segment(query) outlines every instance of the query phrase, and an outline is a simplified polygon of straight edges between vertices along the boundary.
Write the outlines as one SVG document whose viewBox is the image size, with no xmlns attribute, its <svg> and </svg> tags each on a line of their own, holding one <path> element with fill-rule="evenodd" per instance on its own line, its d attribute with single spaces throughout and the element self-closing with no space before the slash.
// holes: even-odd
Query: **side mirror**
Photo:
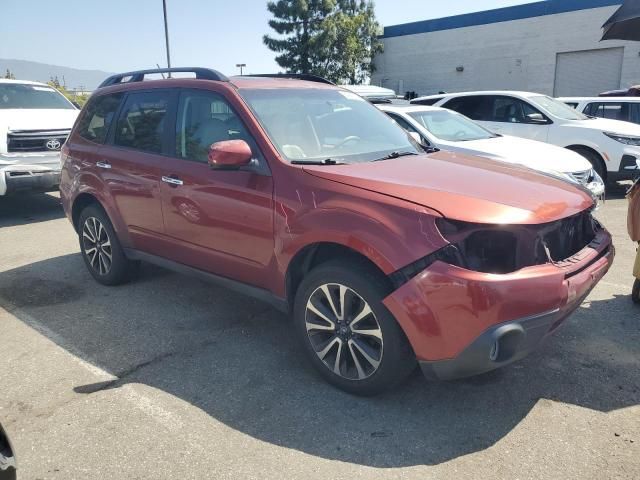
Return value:
<svg viewBox="0 0 640 480">
<path fill-rule="evenodd" d="M 548 122 L 546 118 L 540 113 L 534 113 L 526 115 L 526 118 L 529 123 L 538 124 L 547 124 Z"/>
<path fill-rule="evenodd" d="M 221 169 L 227 168 L 228 169 L 240 168 L 249 164 L 252 158 L 252 154 L 250 146 L 243 140 L 228 140 L 214 143 L 210 147 L 208 157 L 208 163 L 212 168 Z"/>
</svg>

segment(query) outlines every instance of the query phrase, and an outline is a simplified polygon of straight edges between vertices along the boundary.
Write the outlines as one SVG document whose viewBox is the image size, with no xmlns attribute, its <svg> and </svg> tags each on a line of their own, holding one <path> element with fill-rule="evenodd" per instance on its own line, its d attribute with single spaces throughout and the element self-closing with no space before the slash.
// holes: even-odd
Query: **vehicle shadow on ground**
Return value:
<svg viewBox="0 0 640 480">
<path fill-rule="evenodd" d="M 64 213 L 58 196 L 49 194 L 26 194 L 4 197 L 0 197 L 0 228 L 47 221 L 64 217 Z"/>
<path fill-rule="evenodd" d="M 266 305 L 192 279 L 144 265 L 140 280 L 122 287 L 106 288 L 92 282 L 79 255 L 67 255 L 0 273 L 0 303 L 25 322 L 31 324 L 66 349 L 120 378 L 115 382 L 76 386 L 75 391 L 86 395 L 132 383 L 145 384 L 178 397 L 230 427 L 262 441 L 328 459 L 375 467 L 400 467 L 437 464 L 491 447 L 520 424 L 540 400 L 564 402 L 606 413 L 640 403 L 640 332 L 638 314 L 627 295 L 585 303 L 560 331 L 537 352 L 514 366 L 471 379 L 447 383 L 427 383 L 417 372 L 407 384 L 393 392 L 374 398 L 359 398 L 342 393 L 323 382 L 302 357 L 287 319 Z"/>
</svg>

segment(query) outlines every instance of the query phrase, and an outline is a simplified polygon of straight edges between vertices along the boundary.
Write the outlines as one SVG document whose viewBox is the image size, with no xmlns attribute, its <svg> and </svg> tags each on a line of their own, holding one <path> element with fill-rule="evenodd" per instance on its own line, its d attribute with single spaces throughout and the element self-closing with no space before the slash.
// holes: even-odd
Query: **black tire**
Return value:
<svg viewBox="0 0 640 480">
<path fill-rule="evenodd" d="M 632 301 L 636 304 L 640 304 L 640 280 L 637 278 L 634 282 L 632 290 Z"/>
<path fill-rule="evenodd" d="M 415 355 L 403 331 L 395 319 L 381 301 L 392 291 L 386 278 L 370 265 L 357 259 L 327 262 L 315 268 L 304 277 L 296 293 L 293 312 L 293 319 L 296 331 L 312 364 L 329 383 L 349 393 L 365 396 L 375 395 L 400 384 L 409 376 L 416 366 Z M 331 322 L 326 322 L 324 331 L 317 332 L 314 327 L 311 334 L 307 332 L 307 314 L 316 315 L 306 307 L 311 298 L 317 303 L 316 294 L 325 287 L 339 290 L 343 285 L 348 291 L 342 297 L 345 306 L 337 305 L 336 309 L 341 309 L 343 320 L 337 320 L 342 326 L 331 330 Z M 346 335 L 322 361 L 317 349 L 325 349 L 313 344 L 320 335 L 326 335 L 326 345 L 342 335 Z M 375 368 L 361 352 L 363 345 L 370 354 L 380 352 L 376 359 L 380 361 Z M 368 305 L 372 313 L 358 321 L 351 313 L 345 314 L 345 310 L 362 313 Z M 337 368 L 340 373 L 336 373 L 325 361 L 334 366 L 341 351 L 345 357 Z M 372 337 L 370 333 L 362 334 L 354 332 L 354 328 L 360 332 L 378 332 L 380 339 Z M 326 294 L 323 294 L 325 313 L 330 312 Z M 332 292 L 330 296 L 341 302 Z M 366 328 L 366 322 L 373 330 Z M 320 318 L 316 317 L 313 324 Z M 369 367 L 368 373 L 364 367 Z"/>
<path fill-rule="evenodd" d="M 138 270 L 139 262 L 127 260 L 108 215 L 99 205 L 93 204 L 83 209 L 79 216 L 78 225 L 78 231 L 81 253 L 86 266 L 95 280 L 104 285 L 111 286 L 119 285 L 130 281 Z M 91 236 L 97 237 L 97 243 L 93 240 Z"/>
<path fill-rule="evenodd" d="M 589 161 L 595 170 L 605 183 L 607 183 L 607 173 L 605 165 L 601 157 L 596 153 L 586 148 L 577 147 L 570 149 L 581 155 Z"/>
</svg>

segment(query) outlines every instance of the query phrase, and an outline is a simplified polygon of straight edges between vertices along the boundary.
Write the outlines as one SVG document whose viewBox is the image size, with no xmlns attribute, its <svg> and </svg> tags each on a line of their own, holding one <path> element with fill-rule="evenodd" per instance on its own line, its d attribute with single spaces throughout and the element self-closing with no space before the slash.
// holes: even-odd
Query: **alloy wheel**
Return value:
<svg viewBox="0 0 640 480">
<path fill-rule="evenodd" d="M 352 289 L 342 284 L 328 283 L 315 289 L 308 299 L 305 311 L 305 322 L 307 334 L 312 347 L 320 360 L 336 375 L 349 380 L 363 380 L 374 374 L 380 365 L 383 353 L 383 334 L 376 316 L 368 303 Z"/>
<path fill-rule="evenodd" d="M 88 217 L 83 224 L 82 233 L 82 241 L 84 253 L 89 263 L 94 270 L 101 275 L 106 275 L 110 272 L 112 264 L 112 252 L 111 241 L 107 232 L 100 220 L 94 217 Z"/>
</svg>

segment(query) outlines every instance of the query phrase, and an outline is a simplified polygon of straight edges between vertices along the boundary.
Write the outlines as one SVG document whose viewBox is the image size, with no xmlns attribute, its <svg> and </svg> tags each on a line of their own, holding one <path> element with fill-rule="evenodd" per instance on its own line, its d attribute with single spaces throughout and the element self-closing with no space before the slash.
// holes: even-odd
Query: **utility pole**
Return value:
<svg viewBox="0 0 640 480">
<path fill-rule="evenodd" d="M 243 74 L 243 68 L 247 66 L 246 65 L 245 63 L 239 63 L 241 64 L 236 64 L 236 67 L 239 68 L 240 68 L 240 76 L 244 75 Z"/>
<path fill-rule="evenodd" d="M 167 64 L 168 68 L 171 68 L 169 41 L 168 25 L 167 18 L 166 0 L 163 0 L 164 27 L 165 31 L 166 54 L 167 60 Z M 171 78 L 171 72 L 168 72 L 168 77 Z"/>
</svg>

